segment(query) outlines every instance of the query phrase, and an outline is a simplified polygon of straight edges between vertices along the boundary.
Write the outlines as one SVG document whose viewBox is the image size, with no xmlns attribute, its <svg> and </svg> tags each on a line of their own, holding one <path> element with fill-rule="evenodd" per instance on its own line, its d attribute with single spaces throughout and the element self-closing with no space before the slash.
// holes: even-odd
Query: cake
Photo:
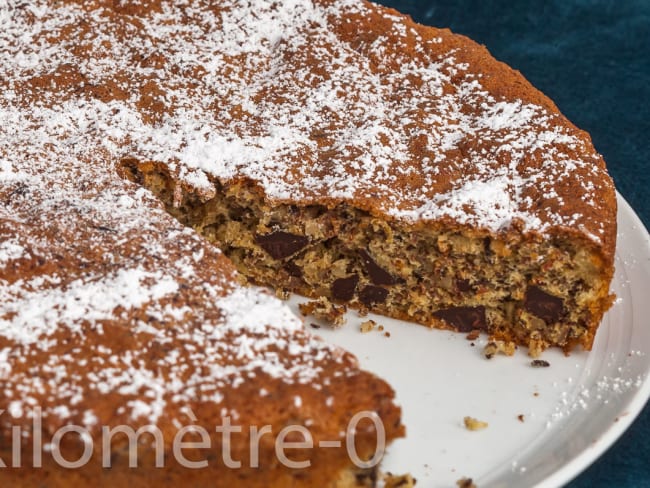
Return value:
<svg viewBox="0 0 650 488">
<path fill-rule="evenodd" d="M 201 107 L 193 107 L 189 128 L 187 112 L 161 117 L 161 107 L 152 110 L 161 120 L 138 131 L 121 161 L 124 176 L 156 194 L 172 215 L 216 244 L 252 282 L 434 327 L 484 331 L 494 338 L 527 347 L 534 357 L 549 346 L 590 349 L 599 323 L 612 302 L 609 287 L 613 272 L 616 226 L 615 187 L 587 134 L 573 126 L 545 96 L 531 86 L 520 74 L 493 59 L 484 47 L 449 31 L 420 26 L 396 12 L 362 2 L 325 2 L 255 6 L 256 22 L 231 21 L 225 5 L 214 43 L 224 55 L 211 63 L 220 69 L 200 74 Z M 183 74 L 157 86 L 160 97 L 186 80 Z M 198 46 L 177 48 L 177 39 L 167 49 L 193 50 L 192 59 L 201 56 Z M 228 92 L 214 94 L 211 86 L 228 86 Z M 214 114 L 215 119 L 204 125 L 205 113 Z M 170 100 L 167 111 L 178 110 Z M 173 72 L 168 62 L 162 70 Z"/>
<path fill-rule="evenodd" d="M 3 304 L 0 314 L 0 459 L 11 469 L 0 469 L 0 483 L 9 486 L 168 486 L 327 487 L 372 486 L 376 478 L 378 438 L 389 442 L 405 434 L 390 385 L 360 367 L 352 355 L 315 337 L 275 297 L 241 282 L 246 280 L 432 326 L 466 331 L 477 330 L 530 347 L 534 354 L 549 346 L 590 348 L 601 317 L 609 306 L 615 237 L 615 192 L 603 162 L 587 136 L 564 118 L 550 100 L 474 42 L 445 30 L 421 26 L 395 11 L 363 1 L 208 1 L 41 1 L 0 3 L 0 295 Z M 279 462 L 275 440 L 288 426 L 291 431 L 291 463 Z M 182 458 L 174 441 L 180 431 L 187 434 Z M 223 432 L 230 423 L 242 429 L 227 437 Z M 350 456 L 349 432 L 358 460 Z M 273 434 L 258 436 L 265 425 Z"/>
</svg>

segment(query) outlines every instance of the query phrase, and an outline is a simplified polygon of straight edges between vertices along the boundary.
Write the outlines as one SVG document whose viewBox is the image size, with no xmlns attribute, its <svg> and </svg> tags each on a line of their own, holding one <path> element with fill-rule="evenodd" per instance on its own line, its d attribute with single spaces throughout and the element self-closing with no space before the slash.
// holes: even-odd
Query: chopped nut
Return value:
<svg viewBox="0 0 650 488">
<path fill-rule="evenodd" d="M 531 366 L 535 368 L 549 367 L 550 365 L 551 364 L 547 361 L 538 359 L 534 359 L 536 360 L 531 361 Z"/>
<path fill-rule="evenodd" d="M 291 297 L 291 293 L 288 289 L 277 288 L 275 291 L 276 297 L 282 300 L 287 300 Z"/>
<path fill-rule="evenodd" d="M 375 328 L 376 324 L 377 323 L 373 320 L 369 320 L 362 322 L 360 325 L 360 329 L 362 333 L 367 333 L 371 331 Z"/>
<path fill-rule="evenodd" d="M 467 416 L 462 420 L 464 420 L 464 424 L 467 429 L 471 431 L 475 431 L 484 429 L 488 427 L 488 423 L 476 419 L 468 416 Z"/>
<path fill-rule="evenodd" d="M 494 340 L 496 341 L 491 341 L 485 346 L 484 350 L 484 354 L 487 359 L 491 359 L 495 355 L 499 353 L 509 356 L 513 355 L 516 349 L 515 343 L 510 341 L 506 342 L 507 341 Z"/>
<path fill-rule="evenodd" d="M 473 482 L 472 478 L 460 478 L 456 483 L 456 485 L 460 488 L 477 488 L 477 487 Z"/>
<path fill-rule="evenodd" d="M 345 315 L 347 308 L 345 305 L 338 306 L 329 301 L 326 297 L 321 297 L 315 300 L 305 303 L 299 305 L 300 312 L 305 316 L 310 315 L 314 316 L 316 318 L 324 320 L 332 324 L 336 327 L 342 326 L 346 322 Z"/>
<path fill-rule="evenodd" d="M 386 473 L 383 478 L 385 488 L 412 488 L 416 485 L 417 481 L 410 474 L 400 475 L 394 475 L 391 473 Z"/>
</svg>

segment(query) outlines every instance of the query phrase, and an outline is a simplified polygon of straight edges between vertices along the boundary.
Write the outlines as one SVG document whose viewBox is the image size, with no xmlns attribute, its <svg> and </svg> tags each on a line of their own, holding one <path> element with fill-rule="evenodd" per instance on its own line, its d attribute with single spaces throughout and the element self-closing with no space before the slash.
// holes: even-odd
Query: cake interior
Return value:
<svg viewBox="0 0 650 488">
<path fill-rule="evenodd" d="M 182 223 L 191 227 L 219 247 L 251 282 L 311 297 L 324 297 L 350 307 L 439 328 L 449 328 L 464 332 L 480 330 L 495 338 L 527 346 L 531 355 L 536 356 L 548 346 L 558 346 L 568 351 L 578 344 L 589 350 L 600 318 L 611 302 L 608 287 L 610 279 L 598 250 L 586 241 L 565 236 L 533 236 L 513 230 L 497 234 L 480 230 L 439 223 L 428 225 L 386 220 L 344 203 L 331 207 L 316 205 L 270 204 L 253 184 L 242 181 L 225 184 L 214 181 L 216 196 L 206 200 L 195 193 L 179 186 L 163 164 L 125 160 L 119 165 L 122 175 L 147 188 L 160 198 L 169 212 Z"/>
</svg>

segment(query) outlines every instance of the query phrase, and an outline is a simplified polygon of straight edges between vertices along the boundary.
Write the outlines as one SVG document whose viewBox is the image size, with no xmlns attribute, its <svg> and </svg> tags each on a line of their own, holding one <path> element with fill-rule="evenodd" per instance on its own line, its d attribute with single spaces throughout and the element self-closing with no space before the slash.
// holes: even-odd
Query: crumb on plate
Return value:
<svg viewBox="0 0 650 488">
<path fill-rule="evenodd" d="M 409 474 L 401 475 L 394 475 L 389 472 L 384 475 L 383 479 L 385 488 L 411 488 L 415 486 L 418 481 Z"/>
<path fill-rule="evenodd" d="M 503 354 L 507 356 L 512 356 L 516 349 L 516 344 L 511 341 L 491 340 L 485 347 L 483 352 L 485 357 L 489 360 L 497 354 Z"/>
<path fill-rule="evenodd" d="M 465 477 L 458 480 L 457 479 L 456 485 L 460 488 L 477 488 L 477 485 L 473 482 L 472 478 L 465 478 Z"/>
<path fill-rule="evenodd" d="M 318 319 L 324 320 L 336 327 L 340 327 L 346 322 L 345 315 L 347 311 L 347 307 L 343 305 L 338 306 L 333 303 L 326 297 L 320 297 L 320 298 L 299 305 L 300 312 L 305 316 L 310 315 Z"/>
<path fill-rule="evenodd" d="M 365 321 L 360 324 L 360 329 L 362 333 L 367 333 L 373 331 L 376 326 L 377 325 L 375 321 L 370 319 L 370 320 Z"/>
<path fill-rule="evenodd" d="M 488 422 L 481 421 L 469 416 L 465 416 L 463 420 L 465 426 L 467 430 L 474 431 L 480 430 L 484 429 L 488 427 Z"/>
</svg>

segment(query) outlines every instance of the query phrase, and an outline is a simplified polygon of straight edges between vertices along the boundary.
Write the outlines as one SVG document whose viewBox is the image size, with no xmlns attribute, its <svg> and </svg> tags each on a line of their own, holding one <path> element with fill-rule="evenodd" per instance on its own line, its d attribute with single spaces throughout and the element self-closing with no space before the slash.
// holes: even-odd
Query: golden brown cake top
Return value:
<svg viewBox="0 0 650 488">
<path fill-rule="evenodd" d="M 92 411 L 93 395 L 108 395 L 124 407 L 118 414 L 152 421 L 190 399 L 218 403 L 243 384 L 255 389 L 269 380 L 303 386 L 320 399 L 326 386 L 342 376 L 360 374 L 352 358 L 308 336 L 276 301 L 233 285 L 231 265 L 192 231 L 182 229 L 150 194 L 117 176 L 116 165 L 124 158 L 165 162 L 181 183 L 208 197 L 215 190 L 212 181 L 249 178 L 272 200 L 305 203 L 346 202 L 387 217 L 412 222 L 443 220 L 496 232 L 520 221 L 528 231 L 545 233 L 568 227 L 611 254 L 614 243 L 614 191 L 603 162 L 586 135 L 568 122 L 549 101 L 519 75 L 490 57 L 485 49 L 448 31 L 419 26 L 393 11 L 361 1 L 139 1 L 11 1 L 0 3 L 0 224 L 0 296 L 4 304 L 0 317 L 0 372 L 10 413 L 32 402 L 46 405 L 62 418 Z M 64 398 L 69 409 L 54 411 Z M 243 400 L 230 399 L 230 404 L 243 406 Z"/>
<path fill-rule="evenodd" d="M 69 93 L 70 101 L 58 107 L 71 117 L 91 118 L 93 125 L 70 127 L 77 133 L 111 134 L 116 145 L 109 148 L 112 158 L 130 157 L 167 163 L 180 180 L 208 195 L 215 190 L 210 179 L 248 178 L 258 183 L 269 199 L 303 203 L 345 201 L 378 214 L 414 222 L 442 219 L 495 231 L 507 229 L 518 219 L 525 229 L 544 233 L 556 227 L 570 228 L 613 250 L 614 190 L 602 160 L 592 146 L 589 137 L 566 120 L 549 100 L 529 85 L 522 76 L 492 58 L 482 46 L 448 31 L 420 26 L 393 11 L 360 0 L 306 1 L 142 2 L 130 7 L 124 2 L 67 2 L 56 8 L 32 6 L 31 22 L 3 35 L 11 39 L 20 34 L 17 48 L 6 50 L 2 60 L 13 81 L 34 84 L 34 100 L 40 100 L 39 87 L 55 82 L 57 92 Z M 28 103 L 30 98 L 20 87 L 18 96 Z"/>
</svg>

